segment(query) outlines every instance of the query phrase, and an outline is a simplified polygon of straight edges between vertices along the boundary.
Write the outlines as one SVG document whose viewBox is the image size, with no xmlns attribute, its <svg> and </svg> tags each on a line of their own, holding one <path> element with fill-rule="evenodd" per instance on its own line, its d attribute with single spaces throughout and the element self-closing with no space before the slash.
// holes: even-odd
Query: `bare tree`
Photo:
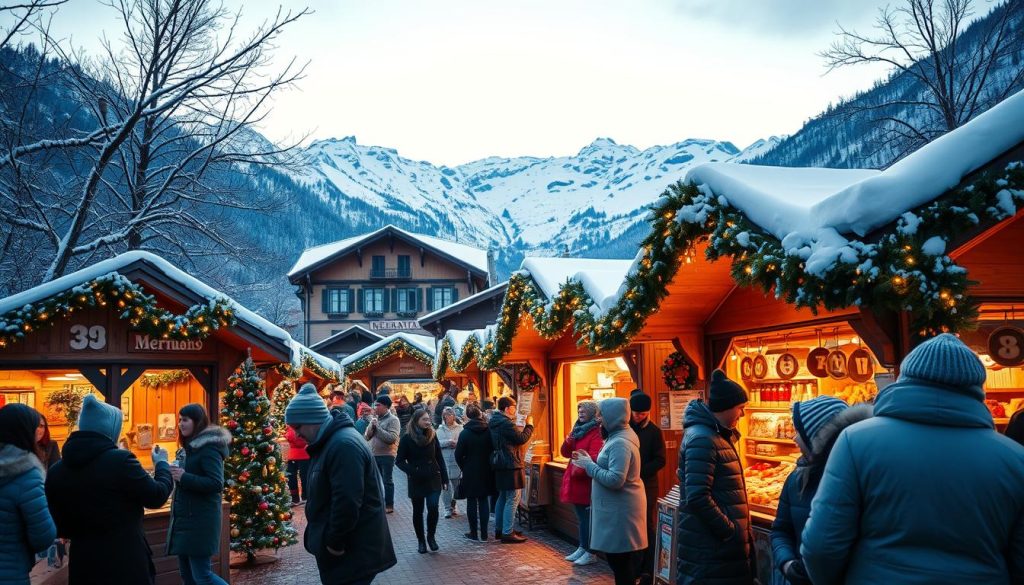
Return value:
<svg viewBox="0 0 1024 585">
<path fill-rule="evenodd" d="M 851 65 L 881 63 L 892 67 L 893 78 L 903 77 L 912 84 L 903 91 L 886 91 L 879 88 L 836 109 L 836 113 L 846 116 L 867 115 L 884 130 L 880 148 L 889 148 L 897 159 L 939 136 L 960 126 L 1024 86 L 1024 67 L 1020 62 L 1024 39 L 1021 29 L 1023 0 L 1009 0 L 995 7 L 991 15 L 975 27 L 969 27 L 973 17 L 972 0 L 905 0 L 902 6 L 882 8 L 874 25 L 874 34 L 863 34 L 840 27 L 838 37 L 829 49 L 821 53 L 830 70 Z"/>
<path fill-rule="evenodd" d="M 40 19 L 44 12 L 67 2 L 67 0 L 28 0 L 24 2 L 19 2 L 0 4 L 0 21 L 6 20 L 9 24 L 0 27 L 0 49 L 8 46 L 14 38 L 27 31 L 37 28 Z"/>
<path fill-rule="evenodd" d="M 226 254 L 244 257 L 244 249 L 230 236 L 239 210 L 258 212 L 279 209 L 283 201 L 252 201 L 250 180 L 262 167 L 288 164 L 291 147 L 279 148 L 259 139 L 252 127 L 264 119 L 272 93 L 296 83 L 304 69 L 291 61 L 275 72 L 268 72 L 271 54 L 281 30 L 308 12 L 280 12 L 247 37 L 238 32 L 239 16 L 208 0 L 113 0 L 107 5 L 117 13 L 124 29 L 118 43 L 104 39 L 102 56 L 90 59 L 53 42 L 54 51 L 63 61 L 67 85 L 96 121 L 96 129 L 53 139 L 46 138 L 12 146 L 0 163 L 8 189 L 0 189 L 0 196 L 17 211 L 5 220 L 13 228 L 41 235 L 53 253 L 42 281 L 62 276 L 73 259 L 131 249 L 169 250 L 189 261 Z M 28 183 L 10 178 L 54 151 L 68 157 L 67 171 L 56 181 Z M 70 187 L 56 184 L 71 175 Z"/>
</svg>

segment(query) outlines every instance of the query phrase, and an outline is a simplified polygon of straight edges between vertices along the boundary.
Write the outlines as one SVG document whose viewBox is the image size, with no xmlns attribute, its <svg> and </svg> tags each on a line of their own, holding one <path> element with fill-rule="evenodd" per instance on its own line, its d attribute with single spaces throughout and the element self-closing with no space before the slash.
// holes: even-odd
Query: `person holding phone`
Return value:
<svg viewBox="0 0 1024 585">
<path fill-rule="evenodd" d="M 106 585 L 145 585 L 154 583 L 155 571 L 143 526 L 144 508 L 160 508 L 166 503 L 173 486 L 167 450 L 155 445 L 151 454 L 155 469 L 152 477 L 143 467 L 132 451 L 118 449 L 116 442 L 120 435 L 123 418 L 121 411 L 89 394 L 83 399 L 77 430 L 66 440 L 62 459 L 51 468 L 46 478 L 46 493 L 59 538 L 70 538 L 69 583 L 102 583 Z"/>
<path fill-rule="evenodd" d="M 596 562 L 597 558 L 590 550 L 591 479 L 582 467 L 571 464 L 563 475 L 560 493 L 560 501 L 572 505 L 578 520 L 578 548 L 564 559 L 578 565 L 586 565 Z M 598 403 L 592 400 L 581 400 L 577 405 L 578 418 L 569 434 L 562 443 L 560 451 L 562 456 L 575 460 L 579 458 L 579 452 L 583 452 L 592 458 L 597 457 L 604 443 L 598 413 Z"/>
<path fill-rule="evenodd" d="M 525 486 L 525 478 L 522 448 L 531 438 L 534 430 L 532 416 L 527 417 L 525 427 L 519 431 L 515 423 L 517 404 L 513 397 L 503 397 L 498 400 L 497 409 L 488 422 L 495 450 L 492 456 L 492 467 L 495 477 L 495 485 L 499 493 L 495 507 L 495 538 L 505 544 L 514 544 L 526 542 L 527 538 L 513 530 L 516 509 L 520 498 L 521 491 Z"/>
</svg>

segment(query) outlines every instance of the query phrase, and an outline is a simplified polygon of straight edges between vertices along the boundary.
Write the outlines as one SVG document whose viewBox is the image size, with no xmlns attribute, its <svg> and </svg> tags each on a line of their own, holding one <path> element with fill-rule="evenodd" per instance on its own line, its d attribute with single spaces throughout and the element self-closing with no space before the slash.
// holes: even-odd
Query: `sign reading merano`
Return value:
<svg viewBox="0 0 1024 585">
<path fill-rule="evenodd" d="M 132 352 L 145 352 L 149 351 L 164 352 L 201 352 L 204 348 L 204 342 L 201 340 L 180 340 L 164 339 L 146 334 L 132 333 L 129 339 L 128 349 Z"/>
</svg>

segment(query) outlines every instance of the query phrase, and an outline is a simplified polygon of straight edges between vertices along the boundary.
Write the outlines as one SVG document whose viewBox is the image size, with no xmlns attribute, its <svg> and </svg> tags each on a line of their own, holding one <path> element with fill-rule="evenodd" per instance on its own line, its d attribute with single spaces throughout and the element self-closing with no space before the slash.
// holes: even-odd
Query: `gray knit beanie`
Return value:
<svg viewBox="0 0 1024 585">
<path fill-rule="evenodd" d="M 324 401 L 320 396 L 312 383 L 305 383 L 288 404 L 285 411 L 285 424 L 321 424 L 330 416 L 329 411 Z"/>
<path fill-rule="evenodd" d="M 96 432 L 105 436 L 113 441 L 117 441 L 122 428 L 123 414 L 119 409 L 98 400 L 95 395 L 89 394 L 84 397 L 78 419 L 78 430 Z"/>
<path fill-rule="evenodd" d="M 983 399 L 985 394 L 982 388 L 986 378 L 986 371 L 978 356 L 957 337 L 948 333 L 943 333 L 920 344 L 905 357 L 900 368 L 899 382 L 921 381 L 950 387 Z"/>
<path fill-rule="evenodd" d="M 815 436 L 832 418 L 846 410 L 849 406 L 842 400 L 831 396 L 823 395 L 809 400 L 792 403 L 792 424 L 806 446 L 811 447 Z"/>
</svg>

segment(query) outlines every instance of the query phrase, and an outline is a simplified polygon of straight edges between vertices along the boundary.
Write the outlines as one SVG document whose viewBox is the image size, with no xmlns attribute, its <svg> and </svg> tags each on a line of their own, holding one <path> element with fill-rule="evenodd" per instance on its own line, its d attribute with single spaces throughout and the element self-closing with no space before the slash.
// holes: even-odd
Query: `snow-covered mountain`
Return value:
<svg viewBox="0 0 1024 585">
<path fill-rule="evenodd" d="M 653 202 L 668 184 L 682 178 L 690 167 L 704 162 L 749 160 L 776 146 L 783 138 L 775 137 L 758 141 L 742 152 L 731 143 L 697 138 L 642 150 L 600 137 L 574 155 L 557 157 L 488 158 L 453 167 L 406 159 L 393 149 L 359 144 L 354 137 L 316 141 L 303 153 L 307 165 L 292 176 L 344 213 L 377 214 L 380 221 L 437 226 L 439 234 L 501 249 L 511 247 L 518 253 L 557 253 L 567 248 L 575 252 L 586 248 L 597 238 L 614 238 L 641 220 L 647 205 Z"/>
</svg>

